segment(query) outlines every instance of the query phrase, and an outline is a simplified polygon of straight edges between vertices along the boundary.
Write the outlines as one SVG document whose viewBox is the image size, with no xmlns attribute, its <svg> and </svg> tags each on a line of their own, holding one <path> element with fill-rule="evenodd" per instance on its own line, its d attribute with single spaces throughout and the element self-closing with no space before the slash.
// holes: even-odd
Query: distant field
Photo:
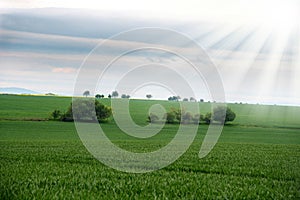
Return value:
<svg viewBox="0 0 300 200">
<path fill-rule="evenodd" d="M 171 165 L 161 170 L 144 174 L 138 174 L 122 173 L 105 166 L 95 159 L 85 148 L 80 141 L 73 123 L 69 123 L 49 121 L 26 121 L 22 119 L 44 119 L 49 117 L 50 112 L 55 109 L 66 110 L 72 98 L 62 97 L 47 97 L 0 95 L 0 188 L 0 199 L 134 199 L 138 198 L 149 199 L 260 199 L 300 199 L 300 107 L 294 107 L 229 104 L 237 114 L 237 118 L 232 125 L 225 127 L 218 143 L 211 153 L 203 159 L 198 159 L 198 153 L 208 125 L 200 125 L 196 139 L 189 149 L 181 158 Z M 159 148 L 167 144 L 172 139 L 179 125 L 166 125 L 159 134 L 146 140 L 133 138 L 126 135 L 112 122 L 101 125 L 114 143 L 125 149 L 136 152 L 148 152 Z M 138 100 L 133 100 L 130 105 L 133 119 L 140 124 L 146 124 L 146 119 L 148 108 L 155 103 L 160 103 L 170 108 L 178 106 L 177 102 Z M 204 113 L 209 111 L 211 105 L 203 102 L 200 106 Z M 103 103 L 109 104 L 108 100 L 104 98 Z"/>
<path fill-rule="evenodd" d="M 70 97 L 40 96 L 3 95 L 0 95 L 0 120 L 3 119 L 45 119 L 49 118 L 50 114 L 55 108 L 65 112 L 73 99 Z M 235 124 L 261 126 L 272 126 L 300 128 L 300 107 L 266 105 L 239 104 L 227 104 L 238 115 L 234 122 Z M 154 104 L 158 103 L 164 106 L 167 110 L 172 107 L 176 108 L 179 104 L 176 102 L 150 100 L 130 100 L 130 109 L 133 119 L 139 124 L 146 124 L 148 109 Z M 210 111 L 211 106 L 210 103 L 200 103 L 200 112 L 204 114 Z M 109 106 L 109 99 L 101 99 L 100 101 Z"/>
</svg>

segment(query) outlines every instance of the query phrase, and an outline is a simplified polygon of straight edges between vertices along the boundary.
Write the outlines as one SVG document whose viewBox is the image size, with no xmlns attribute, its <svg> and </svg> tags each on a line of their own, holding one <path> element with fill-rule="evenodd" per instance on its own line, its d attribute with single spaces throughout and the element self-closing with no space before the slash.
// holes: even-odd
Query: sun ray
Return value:
<svg viewBox="0 0 300 200">
<path fill-rule="evenodd" d="M 290 93 L 289 95 L 293 98 L 297 98 L 297 96 L 299 97 L 300 77 L 300 26 L 298 26 L 296 32 L 295 36 L 296 40 L 295 48 L 295 56 L 293 57 L 293 61 L 291 65 L 292 69 L 291 69 L 293 73 L 292 73 L 293 75 L 289 92 Z M 298 103 L 299 106 L 300 104 L 300 100 L 299 98 L 296 100 Z M 291 102 L 293 102 L 292 99 Z"/>
<path fill-rule="evenodd" d="M 229 93 L 237 91 L 242 83 L 243 80 L 253 63 L 259 53 L 263 47 L 270 36 L 270 32 L 263 29 L 258 29 L 255 27 L 250 28 L 245 28 L 238 31 L 239 37 L 240 40 L 235 39 L 235 41 L 229 37 L 224 37 L 227 42 L 224 42 L 224 47 L 220 50 L 218 55 L 219 59 L 217 63 L 221 72 L 224 77 L 231 77 L 230 80 L 225 80 L 226 82 L 230 81 L 230 84 L 226 84 L 230 91 L 228 91 Z M 219 44 L 222 44 L 222 41 L 218 41 Z M 232 42 L 228 45 L 228 40 Z M 236 73 L 232 73 L 233 68 Z"/>
<path fill-rule="evenodd" d="M 241 27 L 231 26 L 220 26 L 218 29 L 209 35 L 208 35 L 203 39 L 198 42 L 205 48 L 209 50 L 211 47 L 220 41 L 222 41 L 228 34 L 236 32 Z"/>
<path fill-rule="evenodd" d="M 241 58 L 239 62 L 238 63 L 239 70 L 238 74 L 235 78 L 235 82 L 236 83 L 232 84 L 236 86 L 232 89 L 237 92 L 238 92 L 246 87 L 249 82 L 249 80 L 247 80 L 247 76 L 249 76 L 253 67 L 257 67 L 256 64 L 256 60 L 258 60 L 260 56 L 260 54 L 266 46 L 270 37 L 270 32 L 263 29 L 258 29 L 253 36 L 239 46 L 239 51 L 245 52 L 244 53 L 244 54 L 238 56 Z M 229 65 L 234 65 L 234 63 L 229 63 Z M 238 57 L 237 55 L 234 57 Z"/>
<path fill-rule="evenodd" d="M 295 54 L 296 53 L 294 48 L 298 48 L 299 43 L 298 39 L 299 35 L 296 31 L 292 31 L 288 38 L 285 46 L 283 50 L 278 69 L 276 73 L 274 88 L 276 88 L 276 94 L 273 95 L 277 95 L 280 97 L 286 97 L 290 96 L 290 90 L 287 90 L 287 88 L 293 89 L 291 87 L 293 79 L 294 70 L 295 70 L 293 66 L 293 61 Z"/>
<path fill-rule="evenodd" d="M 270 103 L 265 101 L 267 97 L 272 95 L 276 89 L 274 87 L 276 79 L 276 75 L 279 68 L 282 55 L 284 51 L 285 46 L 286 46 L 289 33 L 290 32 L 276 32 L 278 33 L 273 33 L 275 34 L 273 38 L 271 47 L 270 52 L 266 55 L 266 59 L 262 66 L 261 67 L 261 74 L 259 82 L 260 84 L 260 89 L 261 90 L 257 91 L 257 96 L 261 102 Z"/>
</svg>

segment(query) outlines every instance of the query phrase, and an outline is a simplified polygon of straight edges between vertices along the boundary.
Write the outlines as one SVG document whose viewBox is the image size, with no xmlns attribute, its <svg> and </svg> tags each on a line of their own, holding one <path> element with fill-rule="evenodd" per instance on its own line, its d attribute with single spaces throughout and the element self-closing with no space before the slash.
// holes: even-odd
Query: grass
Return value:
<svg viewBox="0 0 300 200">
<path fill-rule="evenodd" d="M 24 118 L 47 118 L 52 110 L 57 108 L 63 110 L 69 105 L 70 98 L 56 97 L 36 97 L 0 95 L 0 168 L 1 172 L 0 183 L 0 199 L 156 199 L 300 199 L 300 149 L 299 108 L 293 107 L 233 104 L 229 106 L 236 112 L 238 117 L 235 124 L 225 127 L 218 143 L 209 155 L 202 159 L 198 159 L 198 153 L 208 125 L 201 125 L 195 140 L 187 152 L 175 162 L 166 168 L 151 173 L 141 174 L 123 173 L 107 167 L 94 158 L 83 146 L 77 134 L 73 123 L 67 123 L 51 121 L 23 121 Z M 178 125 L 166 125 L 161 133 L 146 140 L 133 138 L 125 135 L 113 122 L 101 125 L 107 132 L 109 137 L 113 142 L 121 147 L 131 151 L 144 152 L 152 151 L 165 145 L 170 141 L 176 132 Z M 140 124 L 144 124 L 148 108 L 158 101 L 136 100 L 131 102 L 132 117 Z M 160 102 L 170 107 L 176 106 L 176 102 Z M 202 104 L 202 110 L 209 109 L 210 104 Z M 253 117 L 255 110 L 260 114 L 257 118 Z M 264 123 L 263 119 L 268 116 L 268 120 Z M 104 98 L 104 103 L 109 104 Z M 267 111 L 274 114 L 266 114 Z M 285 119 L 287 123 L 280 121 Z"/>
<path fill-rule="evenodd" d="M 71 101 L 71 97 L 42 96 L 8 95 L 0 95 L 0 119 L 11 119 L 9 120 L 16 119 L 18 120 L 23 119 L 45 119 L 50 117 L 50 113 L 55 109 L 60 109 L 58 110 L 66 111 Z"/>
<path fill-rule="evenodd" d="M 33 119 L 41 119 L 43 120 L 49 118 L 50 114 L 55 108 L 65 112 L 71 101 L 71 97 L 41 96 L 33 96 L 11 95 L 0 95 L 0 119 L 16 120 Z M 235 124 L 255 126 L 274 127 L 300 128 L 300 107 L 267 105 L 239 104 L 227 104 L 233 111 L 237 113 L 237 116 L 235 120 Z M 137 123 L 145 126 L 149 108 L 153 105 L 158 103 L 165 107 L 167 111 L 172 107 L 176 108 L 179 106 L 178 102 L 147 100 L 131 100 L 129 106 L 130 112 L 133 113 L 132 117 L 135 121 Z M 200 103 L 200 112 L 203 114 L 210 112 L 211 107 L 211 103 Z M 106 105 L 110 105 L 109 99 L 101 99 L 100 101 Z"/>
</svg>

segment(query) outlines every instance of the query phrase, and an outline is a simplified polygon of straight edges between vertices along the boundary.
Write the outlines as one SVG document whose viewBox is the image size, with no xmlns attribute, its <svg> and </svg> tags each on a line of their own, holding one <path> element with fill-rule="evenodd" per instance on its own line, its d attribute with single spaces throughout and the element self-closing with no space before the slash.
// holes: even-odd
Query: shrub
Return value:
<svg viewBox="0 0 300 200">
<path fill-rule="evenodd" d="M 201 114 L 197 114 L 193 116 L 192 120 L 194 124 L 198 124 L 202 121 L 204 121 L 204 116 Z"/>
<path fill-rule="evenodd" d="M 148 115 L 148 120 L 150 123 L 154 123 L 159 121 L 159 117 L 156 115 L 152 113 L 150 113 L 149 117 Z"/>
<path fill-rule="evenodd" d="M 208 114 L 204 117 L 203 115 L 198 114 L 194 115 L 190 112 L 186 112 L 183 108 L 182 110 L 180 109 L 171 108 L 171 110 L 164 115 L 163 119 L 164 119 L 166 123 L 171 124 L 183 123 L 184 124 L 199 124 L 201 120 L 202 121 L 208 120 L 207 123 L 210 123 L 211 115 L 212 114 Z M 159 117 L 152 113 L 150 113 L 150 115 L 148 117 L 148 121 L 152 123 L 155 123 L 160 121 Z"/>
<path fill-rule="evenodd" d="M 169 112 L 167 113 L 166 114 L 166 122 L 169 123 L 175 123 L 176 115 L 174 112 Z"/>
<path fill-rule="evenodd" d="M 187 124 L 191 122 L 193 118 L 193 116 L 190 112 L 186 112 L 182 114 L 182 123 Z"/>
<path fill-rule="evenodd" d="M 222 124 L 226 124 L 226 123 L 234 120 L 236 116 L 236 115 L 230 108 L 223 106 L 219 106 L 213 109 L 213 113 L 207 113 L 204 118 L 204 121 L 208 124 L 212 123 L 213 122 L 221 123 Z"/>
<path fill-rule="evenodd" d="M 76 99 L 71 104 L 68 109 L 67 112 L 61 115 L 60 120 L 63 121 L 69 122 L 70 121 L 74 121 L 74 117 L 77 121 L 105 121 L 111 116 L 112 112 L 111 108 L 100 103 L 99 101 L 91 99 Z"/>
<path fill-rule="evenodd" d="M 61 115 L 62 115 L 60 110 L 55 109 L 51 114 L 52 119 L 56 120 L 60 119 Z"/>
<path fill-rule="evenodd" d="M 233 121 L 235 119 L 236 115 L 229 107 L 219 106 L 215 108 L 214 108 L 212 117 L 213 121 L 219 122 L 220 123 L 224 123 L 224 124 L 230 121 Z"/>
<path fill-rule="evenodd" d="M 236 119 L 236 114 L 229 108 L 227 108 L 225 120 L 225 123 L 229 122 L 234 121 L 235 117 Z"/>
<path fill-rule="evenodd" d="M 207 113 L 204 118 L 204 122 L 205 120 L 206 124 L 210 124 L 211 123 L 211 119 L 212 115 L 211 113 Z"/>
</svg>

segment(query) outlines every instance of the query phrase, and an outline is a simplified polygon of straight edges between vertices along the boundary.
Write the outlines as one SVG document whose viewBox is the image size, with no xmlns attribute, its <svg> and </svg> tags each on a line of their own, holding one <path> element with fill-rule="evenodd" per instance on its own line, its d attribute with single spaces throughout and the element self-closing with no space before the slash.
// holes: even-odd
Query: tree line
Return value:
<svg viewBox="0 0 300 200">
<path fill-rule="evenodd" d="M 96 121 L 100 122 L 104 122 L 108 120 L 108 119 L 112 114 L 112 108 L 101 103 L 97 100 L 86 98 L 88 99 L 77 99 L 72 102 L 67 109 L 66 113 L 61 111 L 57 109 L 55 109 L 51 114 L 51 119 L 53 120 L 57 120 L 67 122 L 71 122 L 75 120 L 78 121 L 94 122 Z"/>
<path fill-rule="evenodd" d="M 118 98 L 119 96 L 119 92 L 117 91 L 113 91 L 112 93 L 107 95 L 108 98 Z M 181 97 L 179 96 L 171 96 L 166 100 L 173 101 L 180 101 L 181 99 Z M 182 101 L 184 101 L 197 102 L 197 101 L 194 97 L 190 97 L 188 98 L 183 98 Z M 97 94 L 96 93 L 95 98 L 100 99 L 105 97 L 105 95 L 103 94 Z M 84 90 L 83 96 L 86 96 L 84 97 L 90 96 L 90 91 L 86 90 L 85 92 Z M 126 94 L 121 94 L 120 98 L 130 98 L 130 95 Z M 146 94 L 146 96 L 145 96 L 148 100 L 152 98 L 153 96 L 150 94 Z M 200 99 L 199 102 L 204 102 L 204 99 Z"/>
<path fill-rule="evenodd" d="M 148 117 L 148 121 L 151 123 L 161 123 L 165 122 L 169 124 L 176 124 L 180 123 L 187 124 L 197 124 L 204 123 L 209 124 L 214 123 L 225 124 L 232 121 L 236 118 L 236 114 L 228 107 L 223 106 L 219 106 L 215 108 L 214 107 L 213 112 L 209 112 L 204 115 L 200 114 L 195 114 L 194 116 L 191 112 L 187 112 L 184 110 L 177 109 L 173 108 L 163 116 L 162 120 L 156 115 L 152 113 L 150 113 Z"/>
<path fill-rule="evenodd" d="M 53 120 L 68 121 L 74 121 L 75 118 L 78 121 L 98 121 L 100 122 L 107 121 L 112 114 L 112 108 L 99 102 L 97 99 L 104 98 L 104 94 L 96 94 L 95 97 L 96 99 L 87 98 L 83 99 L 77 99 L 72 102 L 68 107 L 66 112 L 63 112 L 57 109 L 55 109 L 51 114 L 51 118 L 49 118 Z M 163 116 L 162 120 L 156 115 L 154 113 L 150 113 L 148 117 L 148 122 L 153 123 L 160 123 L 165 122 L 171 124 L 181 123 L 188 124 L 197 124 L 204 123 L 208 124 L 213 123 L 220 123 L 225 124 L 234 120 L 236 115 L 229 107 L 221 106 L 213 108 L 213 112 L 209 112 L 204 115 L 202 114 L 193 114 L 184 110 L 177 109 L 173 108 Z M 115 98 L 119 96 L 119 92 L 113 90 L 112 94 L 107 95 L 110 98 Z M 172 96 L 167 99 L 170 101 L 178 101 L 181 99 L 180 96 Z M 190 99 L 184 97 L 183 101 L 189 101 L 196 102 L 196 98 L 190 97 Z M 90 93 L 87 89 L 83 94 L 86 97 L 90 95 Z M 130 96 L 122 93 L 121 98 L 130 98 Z M 149 99 L 153 98 L 150 93 L 145 96 Z M 202 98 L 200 101 L 201 102 L 205 101 Z"/>
</svg>

